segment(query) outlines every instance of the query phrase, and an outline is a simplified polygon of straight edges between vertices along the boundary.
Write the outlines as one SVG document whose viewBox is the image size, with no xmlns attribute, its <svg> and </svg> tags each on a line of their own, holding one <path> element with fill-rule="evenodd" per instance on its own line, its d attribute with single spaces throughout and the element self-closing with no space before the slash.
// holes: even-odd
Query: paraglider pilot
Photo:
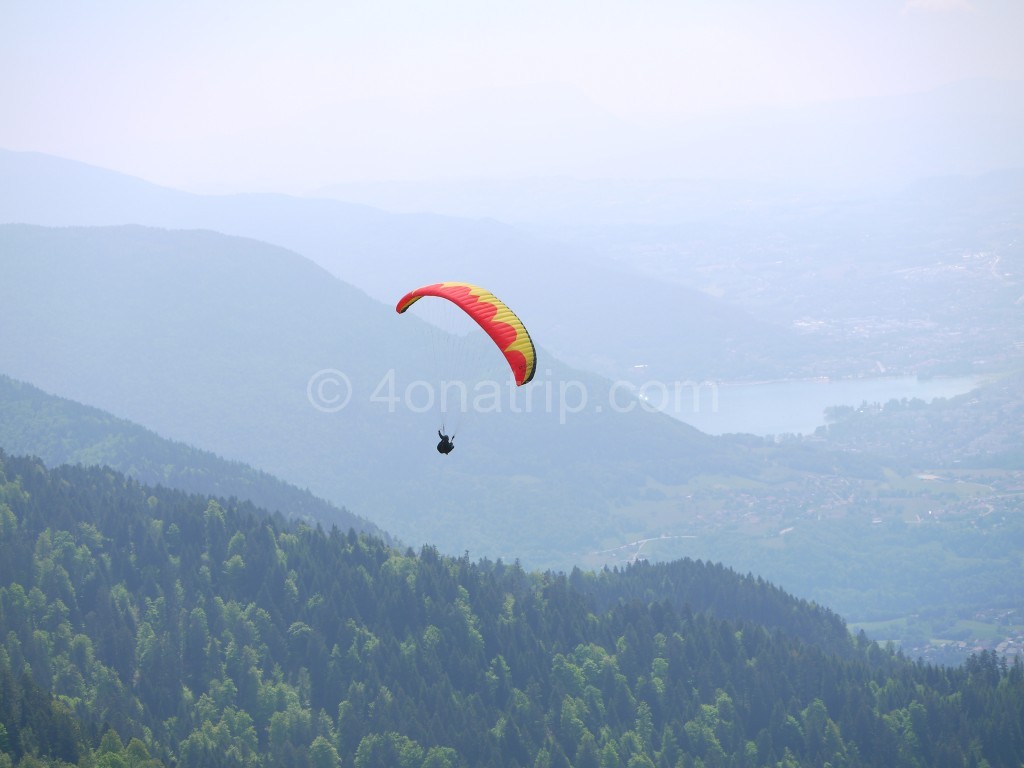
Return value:
<svg viewBox="0 0 1024 768">
<path fill-rule="evenodd" d="M 438 430 L 438 434 L 441 439 L 437 446 L 438 452 L 445 455 L 449 454 L 453 449 L 454 451 L 453 436 L 452 438 Z"/>
</svg>

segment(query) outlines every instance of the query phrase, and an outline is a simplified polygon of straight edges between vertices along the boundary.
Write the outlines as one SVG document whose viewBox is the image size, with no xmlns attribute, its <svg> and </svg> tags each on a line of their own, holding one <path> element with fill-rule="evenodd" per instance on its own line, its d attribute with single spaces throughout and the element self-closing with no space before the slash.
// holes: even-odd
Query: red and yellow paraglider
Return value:
<svg viewBox="0 0 1024 768">
<path fill-rule="evenodd" d="M 401 314 L 423 297 L 437 297 L 451 302 L 460 308 L 480 326 L 495 343 L 504 356 L 514 376 L 517 385 L 521 386 L 531 381 L 536 371 L 536 352 L 530 336 L 522 322 L 504 303 L 488 290 L 468 283 L 456 282 L 442 282 L 421 287 L 408 293 L 399 300 L 395 310 Z"/>
</svg>

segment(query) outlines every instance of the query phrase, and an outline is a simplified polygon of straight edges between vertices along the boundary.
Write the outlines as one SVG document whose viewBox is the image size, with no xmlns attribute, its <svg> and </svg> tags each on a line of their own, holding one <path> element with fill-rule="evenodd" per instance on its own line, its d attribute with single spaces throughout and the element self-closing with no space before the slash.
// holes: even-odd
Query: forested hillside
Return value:
<svg viewBox="0 0 1024 768">
<path fill-rule="evenodd" d="M 103 465 L 127 474 L 142 483 L 228 498 L 236 497 L 271 511 L 280 510 L 289 516 L 318 521 L 344 529 L 352 528 L 390 540 L 390 536 L 368 520 L 243 463 L 225 460 L 212 453 L 164 438 L 145 428 L 95 408 L 46 393 L 35 387 L 0 374 L 0 445 L 10 452 L 37 456 L 50 466 L 65 464 Z"/>
<path fill-rule="evenodd" d="M 376 538 L 287 521 L 244 504 L 145 486 L 111 470 L 77 467 L 46 468 L 37 459 L 0 456 L 0 765 L 197 766 L 796 766 L 1017 766 L 1024 757 L 1024 668 L 983 653 L 958 670 L 924 666 L 847 635 L 840 620 L 814 605 L 789 598 L 765 582 L 694 561 L 597 573 L 527 573 L 516 564 L 445 557 L 432 548 L 398 551 Z"/>
</svg>

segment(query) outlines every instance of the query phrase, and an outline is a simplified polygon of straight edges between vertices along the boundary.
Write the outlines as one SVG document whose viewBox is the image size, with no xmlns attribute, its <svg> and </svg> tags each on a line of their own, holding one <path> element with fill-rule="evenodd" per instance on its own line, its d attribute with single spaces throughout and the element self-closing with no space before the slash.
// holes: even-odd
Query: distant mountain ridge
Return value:
<svg viewBox="0 0 1024 768">
<path fill-rule="evenodd" d="M 491 287 L 530 324 L 537 328 L 540 342 L 568 363 L 616 378 L 624 376 L 637 364 L 658 365 L 667 377 L 698 379 L 786 374 L 779 352 L 792 337 L 792 331 L 752 319 L 747 313 L 696 290 L 647 277 L 588 250 L 537 236 L 491 219 L 463 219 L 432 214 L 397 214 L 331 199 L 299 198 L 276 194 L 196 195 L 160 187 L 142 180 L 76 162 L 34 153 L 19 153 L 0 149 L 0 223 L 21 223 L 48 226 L 105 226 L 133 224 L 164 228 L 205 229 L 260 240 L 294 250 L 384 303 L 393 302 L 411 288 L 441 280 L 465 280 Z"/>
</svg>

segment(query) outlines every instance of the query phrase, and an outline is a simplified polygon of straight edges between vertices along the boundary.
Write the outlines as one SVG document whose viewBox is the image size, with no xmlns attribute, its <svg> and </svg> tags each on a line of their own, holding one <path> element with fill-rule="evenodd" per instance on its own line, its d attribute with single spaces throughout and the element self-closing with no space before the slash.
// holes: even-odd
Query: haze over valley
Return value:
<svg viewBox="0 0 1024 768">
<path fill-rule="evenodd" d="M 314 0 L 283 10 L 188 2 L 174 13 L 117 2 L 53 14 L 19 3 L 0 26 L 0 94 L 7 106 L 0 127 L 0 768 L 51 766 L 621 766 L 1019 766 L 1024 754 L 1024 237 L 1024 6 L 1003 0 L 876 0 L 848 8 L 742 4 L 536 5 L 337 6 Z M 436 286 L 412 304 L 398 302 L 417 287 Z"/>
</svg>

